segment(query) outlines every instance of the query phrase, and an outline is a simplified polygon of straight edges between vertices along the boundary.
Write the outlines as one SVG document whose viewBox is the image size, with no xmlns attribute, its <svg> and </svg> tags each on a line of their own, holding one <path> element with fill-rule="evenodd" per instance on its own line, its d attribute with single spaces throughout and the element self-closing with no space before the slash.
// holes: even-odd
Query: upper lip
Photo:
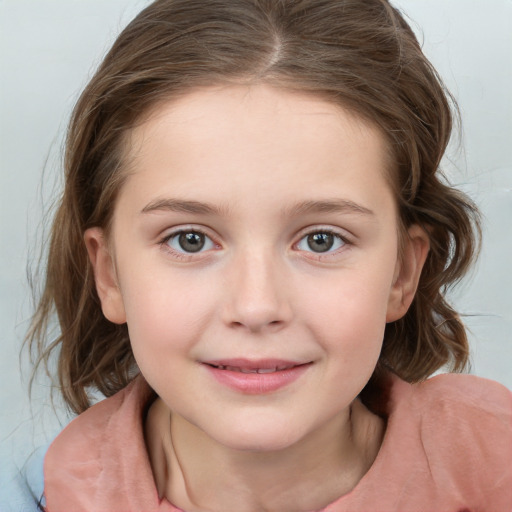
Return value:
<svg viewBox="0 0 512 512">
<path fill-rule="evenodd" d="M 230 359 L 207 360 L 202 363 L 212 366 L 221 367 L 224 369 L 230 369 L 245 370 L 249 372 L 254 372 L 258 370 L 283 370 L 309 363 L 310 362 L 302 362 L 280 359 L 255 359 L 234 358 Z"/>
</svg>

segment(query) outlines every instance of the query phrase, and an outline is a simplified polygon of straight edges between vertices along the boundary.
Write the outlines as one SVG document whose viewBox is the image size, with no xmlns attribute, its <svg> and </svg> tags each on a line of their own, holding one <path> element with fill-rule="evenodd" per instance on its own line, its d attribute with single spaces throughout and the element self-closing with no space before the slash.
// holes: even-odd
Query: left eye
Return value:
<svg viewBox="0 0 512 512">
<path fill-rule="evenodd" d="M 208 236 L 201 232 L 197 231 L 181 231 L 171 235 L 167 240 L 166 244 L 177 252 L 188 253 L 196 253 L 214 248 L 214 243 Z"/>
<path fill-rule="evenodd" d="M 336 250 L 342 247 L 345 243 L 343 239 L 337 234 L 330 232 L 323 232 L 321 231 L 308 234 L 301 239 L 297 245 L 297 249 L 305 251 L 319 253 L 327 253 L 325 252 Z"/>
</svg>

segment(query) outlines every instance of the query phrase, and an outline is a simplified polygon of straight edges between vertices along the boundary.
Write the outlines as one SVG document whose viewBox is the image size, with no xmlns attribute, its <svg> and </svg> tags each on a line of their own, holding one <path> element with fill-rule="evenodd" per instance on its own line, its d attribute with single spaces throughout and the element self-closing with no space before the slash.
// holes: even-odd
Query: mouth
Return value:
<svg viewBox="0 0 512 512">
<path fill-rule="evenodd" d="M 268 374 L 286 370 L 293 368 L 297 366 L 302 366 L 296 364 L 284 365 L 269 367 L 250 367 L 214 364 L 210 363 L 205 363 L 208 365 L 219 370 L 225 370 L 234 372 L 238 372 L 248 374 L 252 374 L 256 373 L 261 374 Z"/>
<path fill-rule="evenodd" d="M 310 364 L 310 362 L 301 362 L 278 359 L 265 359 L 253 360 L 236 358 L 238 359 L 233 359 L 206 361 L 203 363 L 214 368 L 221 370 L 244 373 L 252 373 L 267 374 L 292 369 L 292 368 L 306 364 Z"/>
<path fill-rule="evenodd" d="M 302 376 L 313 363 L 311 361 L 303 362 L 270 359 L 262 360 L 231 359 L 227 360 L 205 361 L 203 363 L 213 377 L 222 384 L 236 391 L 248 394 L 264 394 L 276 391 L 287 386 Z"/>
</svg>

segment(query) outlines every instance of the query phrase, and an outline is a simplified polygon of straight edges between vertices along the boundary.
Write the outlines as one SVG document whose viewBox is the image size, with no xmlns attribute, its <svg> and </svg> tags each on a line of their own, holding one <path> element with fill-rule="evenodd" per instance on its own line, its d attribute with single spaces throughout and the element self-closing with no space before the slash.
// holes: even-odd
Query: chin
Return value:
<svg viewBox="0 0 512 512">
<path fill-rule="evenodd" d="M 223 443 L 227 448 L 241 452 L 256 453 L 271 453 L 285 450 L 295 444 L 296 441 L 288 438 L 276 438 L 275 436 L 270 438 L 262 438 L 260 435 L 259 438 L 239 439 L 230 439 L 228 443 Z"/>
<path fill-rule="evenodd" d="M 241 423 L 233 423 L 231 428 L 223 428 L 221 432 L 205 432 L 220 444 L 230 449 L 245 452 L 255 452 L 264 453 L 280 451 L 290 447 L 302 439 L 301 433 L 291 427 L 289 422 L 287 426 L 274 421 L 268 424 L 253 422 L 249 425 L 245 425 Z"/>
</svg>

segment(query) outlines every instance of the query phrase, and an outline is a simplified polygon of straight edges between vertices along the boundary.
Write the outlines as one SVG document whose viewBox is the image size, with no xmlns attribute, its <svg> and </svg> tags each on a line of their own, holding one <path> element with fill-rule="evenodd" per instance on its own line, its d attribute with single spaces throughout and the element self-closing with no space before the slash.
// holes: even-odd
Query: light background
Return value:
<svg viewBox="0 0 512 512">
<path fill-rule="evenodd" d="M 28 452 L 54 434 L 60 428 L 49 401 L 48 381 L 39 378 L 31 408 L 27 396 L 28 371 L 21 377 L 18 357 L 31 309 L 29 289 L 26 278 L 27 260 L 38 256 L 44 207 L 57 187 L 63 136 L 70 111 L 79 93 L 119 31 L 148 2 L 143 0 L 0 0 L 0 324 L 1 328 L 0 389 L 0 443 L 2 454 L 20 464 Z M 469 193 L 482 208 L 485 226 L 484 248 L 479 266 L 454 296 L 458 309 L 468 315 L 466 322 L 472 333 L 473 373 L 498 380 L 512 389 L 512 263 L 512 0 L 402 0 L 394 2 L 414 20 L 413 25 L 429 56 L 458 100 L 462 111 L 464 131 L 463 146 L 452 144 L 445 163 L 453 182 Z"/>
</svg>

